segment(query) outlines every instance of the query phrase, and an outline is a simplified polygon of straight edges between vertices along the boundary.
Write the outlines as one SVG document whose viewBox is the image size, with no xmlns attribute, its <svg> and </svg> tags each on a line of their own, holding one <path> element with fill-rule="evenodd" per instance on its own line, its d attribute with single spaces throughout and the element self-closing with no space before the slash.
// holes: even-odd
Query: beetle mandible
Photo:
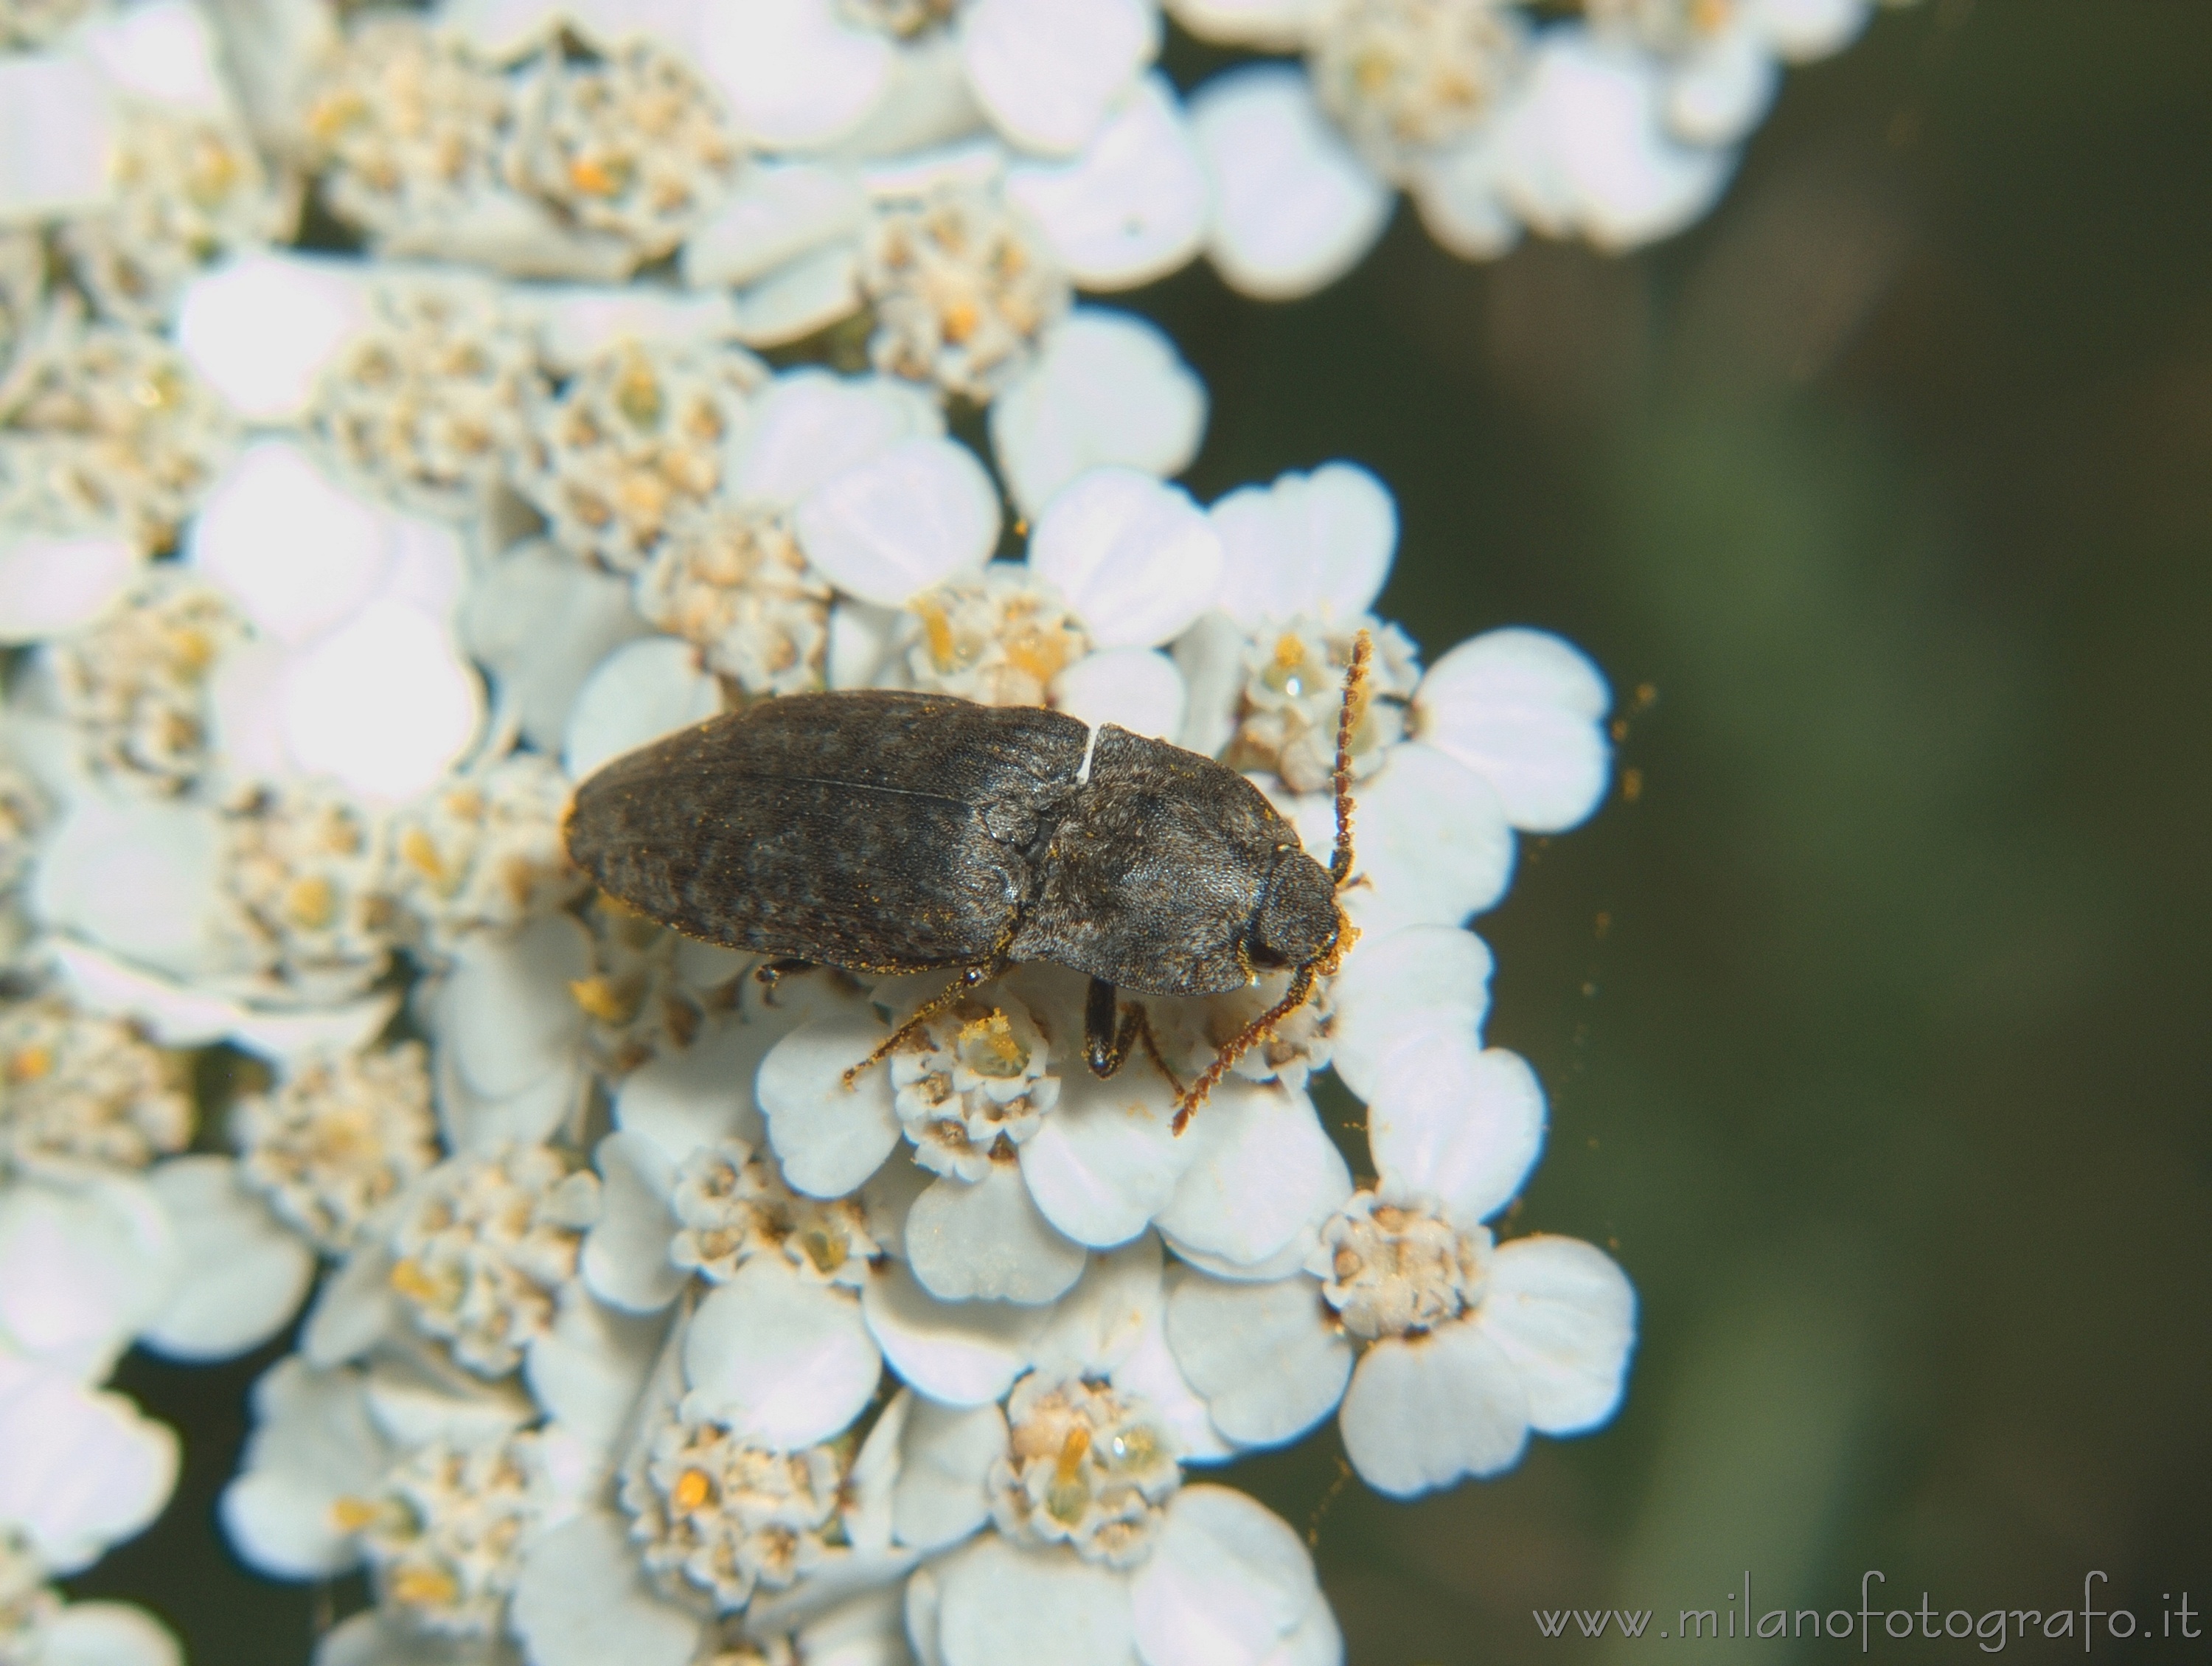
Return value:
<svg viewBox="0 0 2212 1666">
<path fill-rule="evenodd" d="M 578 787 L 564 828 L 571 856 L 606 892 L 684 934 L 738 949 L 877 976 L 957 969 L 958 977 L 846 1075 L 848 1084 L 962 996 L 1022 962 L 1047 961 L 1088 975 L 1085 1061 L 1097 1076 L 1112 1076 L 1139 1043 L 1177 1091 L 1176 1133 L 1239 1056 L 1307 1000 L 1357 935 L 1334 897 L 1352 866 L 1349 752 L 1371 649 L 1364 631 L 1356 639 L 1340 708 L 1335 763 L 1336 843 L 1328 867 L 1304 852 L 1295 830 L 1243 776 L 1204 756 L 1107 724 L 1093 726 L 1050 708 L 987 707 L 951 696 L 874 690 L 787 696 L 708 721 L 611 760 Z M 1292 974 L 1283 998 L 1228 1042 L 1188 1088 L 1162 1061 L 1141 1003 L 1121 1011 L 1117 991 L 1183 997 L 1225 994 L 1286 967 Z"/>
</svg>

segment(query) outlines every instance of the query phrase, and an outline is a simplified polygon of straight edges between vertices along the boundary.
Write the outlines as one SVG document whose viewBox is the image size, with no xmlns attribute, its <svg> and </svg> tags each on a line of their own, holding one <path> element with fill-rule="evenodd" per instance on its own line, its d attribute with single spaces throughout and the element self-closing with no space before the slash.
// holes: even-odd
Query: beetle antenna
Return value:
<svg viewBox="0 0 2212 1666">
<path fill-rule="evenodd" d="M 1334 885 L 1340 888 L 1350 877 L 1353 860 L 1351 750 L 1352 736 L 1364 714 L 1371 650 L 1370 634 L 1363 627 L 1355 638 L 1346 672 L 1338 723 L 1333 781 L 1337 834 L 1329 870 Z"/>
<path fill-rule="evenodd" d="M 1172 1121 L 1172 1133 L 1180 1135 L 1212 1088 L 1224 1079 L 1238 1057 L 1271 1034 L 1276 1024 L 1304 1005 L 1322 968 L 1311 963 L 1298 968 L 1280 1000 L 1250 1023 L 1228 1043 L 1223 1045 L 1207 1068 L 1182 1096 Z"/>
</svg>

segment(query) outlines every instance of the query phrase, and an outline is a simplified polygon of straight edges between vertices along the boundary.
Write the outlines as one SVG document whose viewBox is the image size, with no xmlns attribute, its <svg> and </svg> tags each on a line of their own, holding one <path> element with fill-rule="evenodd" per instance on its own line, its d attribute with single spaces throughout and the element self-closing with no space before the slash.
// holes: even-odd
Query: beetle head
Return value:
<svg viewBox="0 0 2212 1666">
<path fill-rule="evenodd" d="M 1246 951 L 1252 965 L 1265 970 L 1307 966 L 1326 957 L 1340 933 L 1340 916 L 1330 871 L 1293 845 L 1279 849 L 1252 920 Z"/>
</svg>

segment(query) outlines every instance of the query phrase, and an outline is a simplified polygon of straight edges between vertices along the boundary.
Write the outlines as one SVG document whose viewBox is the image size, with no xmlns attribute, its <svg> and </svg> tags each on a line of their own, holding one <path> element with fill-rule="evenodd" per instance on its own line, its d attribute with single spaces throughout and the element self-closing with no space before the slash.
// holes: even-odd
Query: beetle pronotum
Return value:
<svg viewBox="0 0 2212 1666">
<path fill-rule="evenodd" d="M 1089 975 L 1085 1059 L 1095 1074 L 1111 1076 L 1139 1043 L 1177 1090 L 1176 1132 L 1240 1056 L 1308 999 L 1357 934 L 1335 898 L 1352 865 L 1350 745 L 1360 713 L 1370 648 L 1364 631 L 1356 640 L 1340 707 L 1334 770 L 1336 841 L 1327 868 L 1302 851 L 1296 832 L 1250 781 L 1208 757 L 1109 725 L 1091 726 L 1048 708 L 988 707 L 944 696 L 872 690 L 787 696 L 707 721 L 612 760 L 578 787 L 564 830 L 573 858 L 612 896 L 685 935 L 743 950 L 878 976 L 956 969 L 960 976 L 846 1074 L 848 1084 L 966 994 L 1022 963 L 1044 960 Z M 1140 1003 L 1121 1012 L 1117 992 L 1189 997 L 1225 994 L 1286 967 L 1291 975 L 1283 997 L 1230 1040 L 1188 1088 L 1164 1065 Z"/>
</svg>

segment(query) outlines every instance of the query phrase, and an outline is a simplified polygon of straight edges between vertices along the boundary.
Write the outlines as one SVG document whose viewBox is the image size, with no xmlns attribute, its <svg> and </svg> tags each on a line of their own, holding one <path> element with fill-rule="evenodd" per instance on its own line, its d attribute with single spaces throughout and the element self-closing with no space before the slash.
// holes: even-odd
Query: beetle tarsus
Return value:
<svg viewBox="0 0 2212 1666">
<path fill-rule="evenodd" d="M 1165 1061 L 1151 1025 L 1146 1007 L 1134 1001 L 1117 1012 L 1116 988 L 1110 982 L 1093 976 L 1087 994 L 1085 1014 L 1086 1061 L 1094 1076 L 1109 1079 L 1124 1066 L 1133 1044 L 1140 1044 L 1147 1057 L 1180 1098 L 1184 1091 L 1182 1082 Z"/>
</svg>

